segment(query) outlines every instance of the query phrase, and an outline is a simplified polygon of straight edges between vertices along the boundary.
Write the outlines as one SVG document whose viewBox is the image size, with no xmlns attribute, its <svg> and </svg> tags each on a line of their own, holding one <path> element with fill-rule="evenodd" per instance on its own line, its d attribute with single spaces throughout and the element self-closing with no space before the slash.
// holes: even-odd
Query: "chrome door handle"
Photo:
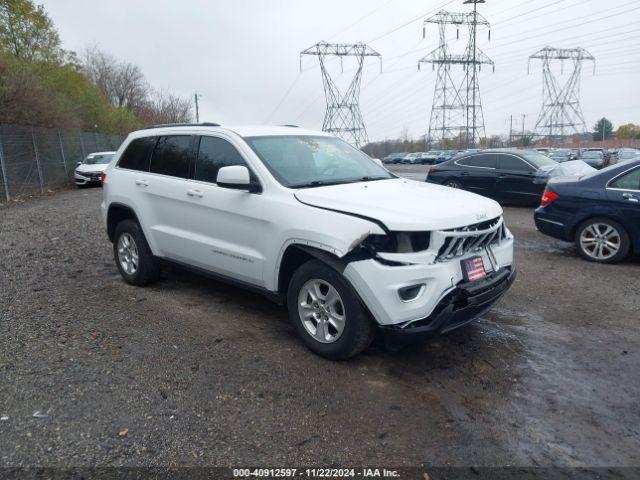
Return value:
<svg viewBox="0 0 640 480">
<path fill-rule="evenodd" d="M 193 190 L 188 190 L 187 193 L 188 196 L 193 197 L 202 198 L 203 196 L 202 192 L 198 190 L 192 189 Z"/>
<path fill-rule="evenodd" d="M 621 196 L 630 202 L 636 203 L 640 203 L 640 199 L 634 195 L 629 193 L 625 193 Z"/>
<path fill-rule="evenodd" d="M 135 180 L 135 184 L 139 186 L 147 187 L 149 185 L 147 181 L 143 180 Z"/>
</svg>

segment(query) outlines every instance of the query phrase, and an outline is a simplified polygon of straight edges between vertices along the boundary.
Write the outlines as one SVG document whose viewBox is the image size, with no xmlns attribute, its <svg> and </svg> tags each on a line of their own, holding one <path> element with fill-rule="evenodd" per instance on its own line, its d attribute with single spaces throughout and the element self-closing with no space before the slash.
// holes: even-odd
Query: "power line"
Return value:
<svg viewBox="0 0 640 480">
<path fill-rule="evenodd" d="M 388 0 L 360 18 L 338 32 L 327 38 L 330 40 L 350 29 L 354 26 L 361 22 L 365 19 L 371 16 L 386 6 L 394 0 Z"/>
<path fill-rule="evenodd" d="M 408 21 L 372 39 L 371 39 L 366 43 L 371 43 L 376 41 L 389 35 L 417 21 L 418 21 L 442 8 L 444 8 L 458 0 L 451 0 L 434 9 L 415 17 Z"/>
<path fill-rule="evenodd" d="M 275 114 L 290 94 L 301 76 L 299 71 L 294 80 L 286 91 L 282 98 L 271 112 L 267 117 L 264 123 L 269 123 L 274 114 Z"/>
</svg>

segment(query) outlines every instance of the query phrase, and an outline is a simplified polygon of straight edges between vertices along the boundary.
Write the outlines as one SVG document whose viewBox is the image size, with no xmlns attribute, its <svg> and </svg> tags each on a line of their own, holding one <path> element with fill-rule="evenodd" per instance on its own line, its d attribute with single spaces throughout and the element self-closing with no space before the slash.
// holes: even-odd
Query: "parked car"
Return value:
<svg viewBox="0 0 640 480">
<path fill-rule="evenodd" d="M 401 163 L 404 164 L 417 164 L 421 163 L 422 153 L 420 152 L 413 152 L 415 153 L 410 153 L 404 156 L 402 159 Z"/>
<path fill-rule="evenodd" d="M 437 158 L 440 153 L 440 151 L 431 150 L 426 152 L 421 152 L 420 159 L 420 163 L 423 164 L 431 164 L 435 162 Z"/>
<path fill-rule="evenodd" d="M 102 175 L 104 171 L 116 152 L 97 152 L 88 155 L 83 161 L 77 163 L 74 173 L 74 178 L 76 186 L 80 188 L 91 185 L 97 185 L 101 183 L 102 179 Z"/>
<path fill-rule="evenodd" d="M 620 162 L 631 160 L 639 159 L 640 157 L 640 151 L 635 149 L 620 149 L 617 153 L 617 161 Z"/>
<path fill-rule="evenodd" d="M 442 163 L 454 157 L 459 152 L 456 150 L 446 150 L 441 152 L 440 153 L 434 163 Z"/>
<path fill-rule="evenodd" d="M 401 163 L 402 159 L 406 154 L 407 153 L 393 153 L 382 159 L 383 163 L 388 164 L 397 164 Z"/>
<path fill-rule="evenodd" d="M 291 322 L 304 343 L 315 353 L 331 359 L 343 359 L 356 355 L 370 344 L 377 329 L 388 339 L 416 338 L 454 330 L 483 314 L 503 296 L 514 280 L 513 237 L 505 225 L 501 208 L 495 201 L 469 193 L 399 178 L 347 143 L 323 132 L 287 127 L 234 127 L 187 125 L 150 128 L 130 134 L 105 172 L 102 212 L 117 267 L 124 280 L 133 285 L 145 285 L 158 278 L 160 263 L 171 263 L 249 288 L 287 305 Z"/>
<path fill-rule="evenodd" d="M 563 162 L 568 161 L 573 159 L 571 155 L 571 150 L 567 149 L 555 149 L 548 152 L 547 155 L 550 158 L 558 162 Z"/>
<path fill-rule="evenodd" d="M 583 155 L 587 152 L 599 152 L 602 154 L 603 158 L 603 166 L 605 166 L 609 165 L 610 161 L 610 154 L 608 150 L 609 149 L 599 148 L 587 148 L 587 149 L 583 151 Z"/>
<path fill-rule="evenodd" d="M 581 152 L 580 159 L 591 166 L 598 169 L 605 167 L 605 158 L 602 151 L 594 150 L 586 150 Z"/>
<path fill-rule="evenodd" d="M 497 200 L 501 202 L 532 205 L 538 204 L 546 182 L 545 172 L 557 165 L 557 162 L 544 155 L 532 150 L 486 150 L 481 152 L 461 154 L 450 160 L 429 169 L 426 181 L 436 183 L 459 189 L 465 189 Z"/>
<path fill-rule="evenodd" d="M 633 160 L 620 164 L 616 164 L 586 176 L 567 179 L 558 178 L 549 181 L 540 204 L 534 215 L 536 226 L 544 234 L 563 240 L 575 243 L 581 256 L 588 260 L 601 263 L 617 263 L 633 252 L 640 253 L 640 160 Z"/>
</svg>

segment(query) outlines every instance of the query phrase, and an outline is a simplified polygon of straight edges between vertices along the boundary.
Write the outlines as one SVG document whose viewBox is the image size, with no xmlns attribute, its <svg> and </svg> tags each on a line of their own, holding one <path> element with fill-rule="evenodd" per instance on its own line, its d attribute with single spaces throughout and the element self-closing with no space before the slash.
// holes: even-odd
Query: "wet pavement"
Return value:
<svg viewBox="0 0 640 480">
<path fill-rule="evenodd" d="M 595 265 L 581 260 L 572 246 L 541 235 L 534 228 L 531 209 L 505 208 L 506 222 L 516 237 L 515 260 L 520 274 L 511 291 L 495 309 L 474 324 L 440 338 L 393 353 L 375 347 L 349 362 L 334 363 L 318 358 L 304 348 L 287 322 L 285 310 L 254 294 L 184 272 L 169 271 L 157 285 L 142 289 L 126 285 L 119 277 L 98 215 L 100 189 L 63 192 L 48 198 L 0 209 L 0 464 L 6 466 L 161 465 L 356 465 L 360 464 L 417 465 L 623 466 L 640 464 L 640 328 L 639 261 L 612 266 Z"/>
</svg>

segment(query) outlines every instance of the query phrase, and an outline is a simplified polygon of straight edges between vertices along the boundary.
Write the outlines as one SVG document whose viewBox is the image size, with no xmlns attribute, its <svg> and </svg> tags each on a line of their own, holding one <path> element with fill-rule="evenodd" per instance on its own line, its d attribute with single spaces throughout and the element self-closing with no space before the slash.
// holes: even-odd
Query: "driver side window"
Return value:
<svg viewBox="0 0 640 480">
<path fill-rule="evenodd" d="M 233 145 L 221 138 L 209 136 L 202 136 L 199 145 L 194 178 L 193 179 L 216 184 L 218 171 L 222 167 L 239 165 L 246 166 L 246 163 L 243 158 Z"/>
</svg>

